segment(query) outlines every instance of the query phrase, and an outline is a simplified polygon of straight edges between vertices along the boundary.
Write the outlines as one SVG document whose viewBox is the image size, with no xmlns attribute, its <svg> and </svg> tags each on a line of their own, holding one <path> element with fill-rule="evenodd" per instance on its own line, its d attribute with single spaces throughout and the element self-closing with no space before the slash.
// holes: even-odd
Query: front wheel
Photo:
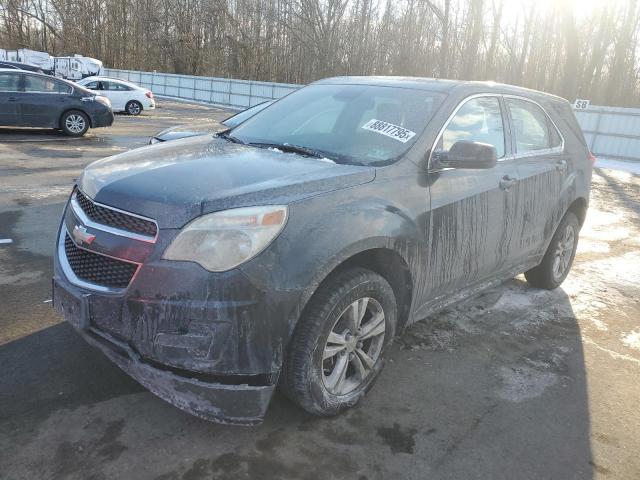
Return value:
<svg viewBox="0 0 640 480">
<path fill-rule="evenodd" d="M 567 276 L 571 268 L 577 248 L 579 232 L 579 222 L 577 216 L 571 212 L 567 212 L 560 223 L 550 243 L 541 263 L 536 267 L 525 272 L 525 277 L 530 284 L 538 288 L 553 289 L 561 285 Z"/>
<path fill-rule="evenodd" d="M 89 128 L 89 120 L 86 114 L 76 110 L 75 110 L 64 113 L 61 119 L 61 129 L 66 135 L 74 137 L 80 137 L 84 135 Z"/>
<path fill-rule="evenodd" d="M 140 102 L 136 101 L 131 101 L 126 104 L 125 109 L 128 115 L 136 116 L 140 114 L 141 113 L 143 108 Z"/>
<path fill-rule="evenodd" d="M 310 413 L 323 416 L 334 415 L 355 405 L 372 385 L 382 369 L 387 351 L 394 338 L 397 318 L 396 302 L 392 288 L 383 277 L 367 269 L 354 268 L 337 275 L 326 282 L 312 298 L 291 339 L 290 348 L 284 363 L 281 385 L 288 397 Z"/>
</svg>

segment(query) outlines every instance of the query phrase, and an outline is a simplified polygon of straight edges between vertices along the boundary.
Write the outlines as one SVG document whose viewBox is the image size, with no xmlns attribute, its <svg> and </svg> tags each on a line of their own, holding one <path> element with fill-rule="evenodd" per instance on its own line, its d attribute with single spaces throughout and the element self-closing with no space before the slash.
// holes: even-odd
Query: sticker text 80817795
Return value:
<svg viewBox="0 0 640 480">
<path fill-rule="evenodd" d="M 415 136 L 415 132 L 407 129 L 381 120 L 372 119 L 361 127 L 366 130 L 381 134 L 399 141 L 405 143 Z"/>
</svg>

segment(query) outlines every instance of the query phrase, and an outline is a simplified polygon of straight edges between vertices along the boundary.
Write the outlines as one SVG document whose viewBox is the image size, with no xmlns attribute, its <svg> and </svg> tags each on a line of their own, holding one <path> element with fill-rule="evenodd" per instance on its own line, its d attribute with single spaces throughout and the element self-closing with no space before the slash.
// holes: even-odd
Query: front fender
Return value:
<svg viewBox="0 0 640 480">
<path fill-rule="evenodd" d="M 266 290 L 276 290 L 287 295 L 292 300 L 282 318 L 280 336 L 286 345 L 304 308 L 321 283 L 340 265 L 355 255 L 371 249 L 388 249 L 400 255 L 409 267 L 413 278 L 426 261 L 421 257 L 426 250 L 420 226 L 420 219 L 410 211 L 370 195 L 376 184 L 315 197 L 290 205 L 288 222 L 283 232 L 269 248 L 255 259 L 241 268 L 251 280 Z"/>
</svg>

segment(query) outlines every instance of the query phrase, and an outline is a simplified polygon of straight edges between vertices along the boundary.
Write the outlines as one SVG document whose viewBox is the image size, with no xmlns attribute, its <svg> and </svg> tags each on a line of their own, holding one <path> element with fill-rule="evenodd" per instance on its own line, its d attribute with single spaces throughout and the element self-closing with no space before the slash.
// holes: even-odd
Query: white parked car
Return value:
<svg viewBox="0 0 640 480">
<path fill-rule="evenodd" d="M 155 103 L 153 94 L 150 90 L 120 79 L 105 77 L 93 76 L 82 79 L 76 82 L 77 84 L 94 91 L 100 95 L 109 98 L 114 112 L 123 111 L 130 115 L 138 115 L 144 110 L 155 109 Z"/>
</svg>

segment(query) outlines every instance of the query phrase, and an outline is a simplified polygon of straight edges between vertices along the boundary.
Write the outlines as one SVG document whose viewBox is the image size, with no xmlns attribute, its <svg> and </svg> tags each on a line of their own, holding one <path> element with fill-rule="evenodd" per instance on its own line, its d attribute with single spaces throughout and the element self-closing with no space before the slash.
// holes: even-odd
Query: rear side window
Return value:
<svg viewBox="0 0 640 480">
<path fill-rule="evenodd" d="M 19 80 L 20 74 L 16 73 L 0 73 L 0 91 L 5 92 L 15 92 L 19 91 Z"/>
<path fill-rule="evenodd" d="M 445 129 L 437 147 L 441 151 L 447 152 L 456 141 L 463 140 L 485 143 L 492 145 L 496 148 L 498 159 L 505 156 L 505 141 L 503 121 L 498 97 L 480 97 L 468 101 L 458 110 Z"/>
<path fill-rule="evenodd" d="M 66 84 L 49 78 L 27 75 L 25 78 L 25 92 L 36 93 L 57 93 L 68 94 L 72 92 L 72 88 Z"/>
<path fill-rule="evenodd" d="M 507 98 L 506 101 L 512 119 L 516 144 L 516 153 L 525 153 L 534 151 L 547 149 L 560 146 L 562 141 L 559 133 L 556 128 L 548 118 L 544 111 L 537 104 L 523 100 Z"/>
<path fill-rule="evenodd" d="M 105 90 L 116 91 L 127 91 L 131 90 L 131 88 L 123 84 L 118 83 L 114 82 L 102 82 Z"/>
</svg>

